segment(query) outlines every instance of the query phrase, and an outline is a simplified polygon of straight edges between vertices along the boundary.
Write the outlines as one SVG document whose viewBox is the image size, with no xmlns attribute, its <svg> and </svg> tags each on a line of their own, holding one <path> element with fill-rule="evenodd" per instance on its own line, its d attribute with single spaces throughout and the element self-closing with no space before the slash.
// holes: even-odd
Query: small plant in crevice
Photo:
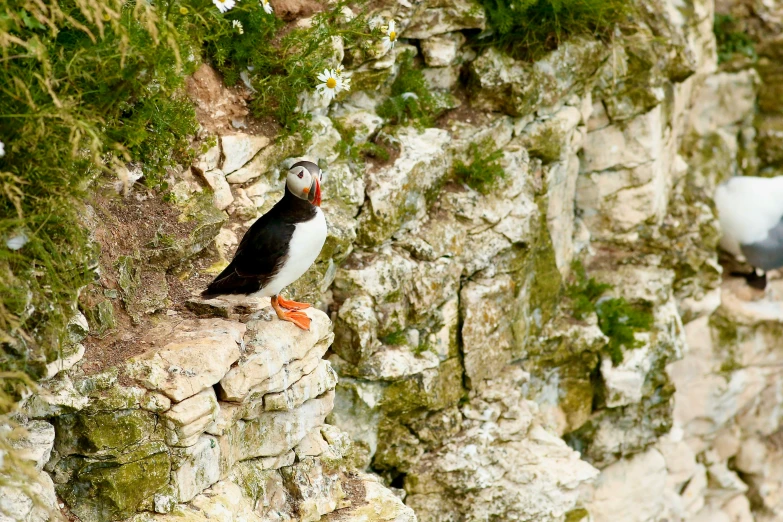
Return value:
<svg viewBox="0 0 783 522">
<path fill-rule="evenodd" d="M 615 366 L 619 364 L 624 360 L 623 349 L 629 350 L 640 346 L 641 342 L 636 339 L 634 333 L 640 330 L 649 330 L 653 323 L 653 315 L 649 306 L 629 303 L 623 298 L 609 298 L 596 301 L 596 310 L 599 328 L 610 339 L 605 349 Z"/>
<path fill-rule="evenodd" d="M 571 313 L 575 318 L 581 320 L 590 314 L 596 311 L 596 302 L 603 294 L 612 288 L 612 284 L 597 282 L 593 277 L 588 278 L 584 266 L 579 260 L 575 260 L 571 265 L 573 280 L 566 286 L 565 295 L 570 299 Z"/>
<path fill-rule="evenodd" d="M 388 150 L 374 141 L 367 141 L 358 144 L 354 141 L 358 129 L 343 125 L 340 121 L 335 119 L 333 122 L 335 128 L 341 136 L 341 140 L 337 144 L 336 148 L 340 157 L 352 162 L 359 164 L 363 164 L 366 157 L 374 158 L 382 162 L 387 162 L 390 158 L 390 154 Z"/>
<path fill-rule="evenodd" d="M 599 328 L 609 339 L 603 351 L 611 358 L 613 365 L 619 365 L 624 359 L 623 349 L 627 350 L 639 347 L 641 343 L 635 338 L 635 332 L 649 330 L 652 326 L 654 318 L 650 305 L 645 304 L 629 303 L 624 297 L 604 297 L 605 293 L 613 288 L 610 284 L 596 281 L 593 277 L 588 278 L 585 270 L 581 262 L 577 260 L 572 265 L 573 281 L 567 285 L 565 293 L 570 300 L 571 312 L 574 317 L 581 320 L 594 312 L 597 316 Z"/>
<path fill-rule="evenodd" d="M 714 20 L 713 31 L 716 37 L 718 60 L 719 64 L 725 62 L 738 55 L 744 56 L 754 61 L 757 59 L 754 41 L 746 32 L 742 31 L 738 20 L 730 15 L 716 14 Z"/>
<path fill-rule="evenodd" d="M 455 179 L 484 194 L 488 194 L 498 181 L 506 177 L 506 173 L 499 161 L 503 156 L 503 151 L 494 148 L 494 143 L 490 138 L 480 143 L 471 143 L 468 150 L 469 164 L 457 159 L 453 167 L 453 172 Z"/>
<path fill-rule="evenodd" d="M 392 84 L 390 97 L 380 104 L 376 113 L 393 125 L 399 125 L 411 123 L 419 127 L 433 126 L 435 119 L 446 109 L 440 95 L 433 93 L 421 71 L 415 67 L 413 52 L 408 51 L 400 55 L 399 73 Z"/>
<path fill-rule="evenodd" d="M 632 3 L 624 0 L 480 0 L 487 11 L 488 29 L 478 38 L 481 45 L 495 45 L 518 59 L 536 60 L 544 53 L 553 49 L 572 36 L 582 35 L 603 38 L 608 37 L 617 23 L 629 18 L 633 11 Z"/>
<path fill-rule="evenodd" d="M 405 330 L 399 330 L 382 337 L 379 339 L 383 344 L 391 346 L 402 346 L 406 344 L 408 339 L 407 334 Z"/>
</svg>

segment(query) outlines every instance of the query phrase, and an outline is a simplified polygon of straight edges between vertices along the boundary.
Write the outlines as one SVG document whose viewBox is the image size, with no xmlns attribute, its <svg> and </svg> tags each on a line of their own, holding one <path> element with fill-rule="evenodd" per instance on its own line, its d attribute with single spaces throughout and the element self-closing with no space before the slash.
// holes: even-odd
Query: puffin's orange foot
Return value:
<svg viewBox="0 0 783 522">
<path fill-rule="evenodd" d="M 280 307 L 284 308 L 288 310 L 293 310 L 295 311 L 305 309 L 310 307 L 310 304 L 306 303 L 297 302 L 292 300 L 287 300 L 280 296 L 278 296 L 277 301 Z"/>
<path fill-rule="evenodd" d="M 311 320 L 305 313 L 298 311 L 292 311 L 284 312 L 282 319 L 286 321 L 291 322 L 300 328 L 304 330 L 309 331 Z"/>
<path fill-rule="evenodd" d="M 304 330 L 309 330 L 311 319 L 303 312 L 292 310 L 288 311 L 284 310 L 282 301 L 288 304 L 292 304 L 296 302 L 282 300 L 279 296 L 273 296 L 271 300 L 271 304 L 279 319 L 293 323 L 298 327 Z"/>
</svg>

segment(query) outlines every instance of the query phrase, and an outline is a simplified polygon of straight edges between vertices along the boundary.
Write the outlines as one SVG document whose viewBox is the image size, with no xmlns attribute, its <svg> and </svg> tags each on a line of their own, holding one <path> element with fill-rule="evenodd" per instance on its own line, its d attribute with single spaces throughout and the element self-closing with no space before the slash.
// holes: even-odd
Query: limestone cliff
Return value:
<svg viewBox="0 0 783 522">
<path fill-rule="evenodd" d="M 469 46 L 466 39 L 487 27 L 484 10 L 469 0 L 401 1 L 374 13 L 397 20 L 403 42 L 371 61 L 352 60 L 337 42 L 337 59 L 349 62 L 354 87 L 330 106 L 303 93 L 310 135 L 274 140 L 268 129 L 246 115 L 250 89 L 225 87 L 214 70 L 205 64 L 189 79 L 188 92 L 198 109 L 204 151 L 192 164 L 170 169 L 170 202 L 137 186 L 109 204 L 98 186 L 87 221 L 102 249 L 100 280 L 84 290 L 80 309 L 69 326 L 70 339 L 35 394 L 22 403 L 13 440 L 21 459 L 35 463 L 35 481 L 0 486 L 0 519 L 44 520 L 60 508 L 82 521 L 267 520 L 444 521 L 512 520 L 544 522 L 771 521 L 783 518 L 783 451 L 780 444 L 781 385 L 779 342 L 783 319 L 779 280 L 761 302 L 737 279 L 724 277 L 716 248 L 720 232 L 710 197 L 717 182 L 736 174 L 777 174 L 782 163 L 780 87 L 783 7 L 774 2 L 720 4 L 757 29 L 758 58 L 717 62 L 713 0 L 639 0 L 634 21 L 609 39 L 571 38 L 534 61 L 517 60 L 491 46 Z M 316 266 L 291 289 L 294 297 L 315 301 L 309 333 L 276 320 L 265 301 L 195 299 L 196 293 L 227 261 L 245 229 L 281 196 L 285 169 L 299 156 L 319 160 L 325 168 L 324 204 L 330 235 Z M 412 52 L 444 113 L 429 124 L 392 125 L 378 114 L 410 56 Z M 502 175 L 481 187 L 458 173 L 482 162 L 502 168 Z M 386 150 L 390 158 L 360 157 L 350 151 L 366 145 Z M 131 245 L 119 244 L 117 232 L 130 233 Z M 145 228 L 151 214 L 164 223 Z"/>
</svg>

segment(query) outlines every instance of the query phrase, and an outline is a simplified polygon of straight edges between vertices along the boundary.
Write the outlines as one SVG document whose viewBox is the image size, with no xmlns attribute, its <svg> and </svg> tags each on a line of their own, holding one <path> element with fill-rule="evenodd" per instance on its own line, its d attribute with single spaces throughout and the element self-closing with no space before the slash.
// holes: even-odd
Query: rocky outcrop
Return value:
<svg viewBox="0 0 783 522">
<path fill-rule="evenodd" d="M 332 342 L 331 322 L 320 310 L 308 309 L 313 325 L 308 333 L 275 319 L 263 307 L 244 323 L 229 319 L 168 320 L 156 326 L 143 341 L 150 349 L 122 364 L 91 376 L 79 371 L 63 373 L 43 387 L 50 388 L 28 403 L 26 424 L 18 428 L 18 457 L 35 462 L 46 499 L 53 500 L 55 491 L 81 521 L 187 519 L 258 520 L 315 520 L 338 509 L 349 520 L 415 521 L 413 513 L 381 485 L 355 472 L 350 464 L 351 442 L 344 433 L 323 421 L 333 408 L 336 374 L 322 356 Z M 45 520 L 46 506 L 21 503 L 9 494 L 3 502 L 3 512 L 28 520 Z M 362 506 L 371 502 L 378 516 L 362 518 Z"/>
</svg>

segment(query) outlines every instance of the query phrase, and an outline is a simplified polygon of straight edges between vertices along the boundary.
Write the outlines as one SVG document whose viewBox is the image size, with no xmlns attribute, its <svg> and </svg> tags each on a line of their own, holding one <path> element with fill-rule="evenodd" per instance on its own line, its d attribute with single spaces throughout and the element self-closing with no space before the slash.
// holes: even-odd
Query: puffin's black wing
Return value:
<svg viewBox="0 0 783 522">
<path fill-rule="evenodd" d="M 225 294 L 249 294 L 262 289 L 275 275 L 282 265 L 287 255 L 290 241 L 295 229 L 295 224 L 286 219 L 281 213 L 278 204 L 269 212 L 257 220 L 245 234 L 231 263 L 219 274 L 202 294 L 202 296 L 209 296 Z"/>
</svg>

